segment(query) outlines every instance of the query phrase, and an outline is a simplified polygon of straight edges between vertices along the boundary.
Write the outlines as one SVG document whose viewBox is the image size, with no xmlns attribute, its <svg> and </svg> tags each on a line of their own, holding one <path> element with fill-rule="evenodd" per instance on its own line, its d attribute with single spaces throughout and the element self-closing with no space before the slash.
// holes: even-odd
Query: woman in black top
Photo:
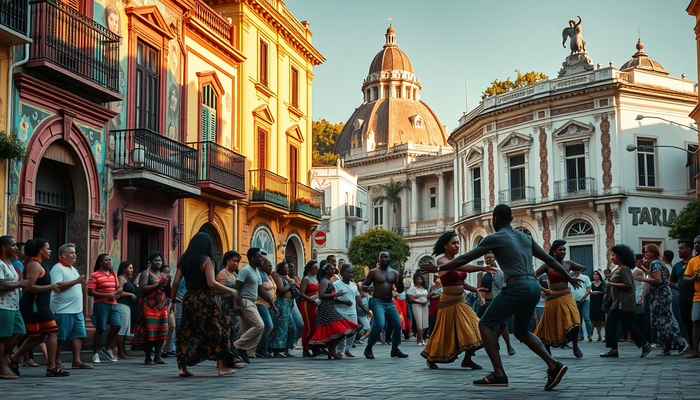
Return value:
<svg viewBox="0 0 700 400">
<path fill-rule="evenodd" d="M 216 268 L 213 260 L 211 236 L 201 231 L 193 237 L 179 261 L 171 295 L 171 312 L 174 312 L 178 288 L 181 280 L 184 276 L 187 290 L 182 301 L 182 312 L 181 323 L 176 336 L 176 347 L 179 376 L 186 377 L 194 375 L 187 368 L 205 360 L 216 360 L 219 376 L 235 374 L 235 353 L 231 337 L 231 328 L 224 316 L 220 313 L 215 294 L 231 294 L 234 301 L 238 298 L 238 291 L 216 282 Z"/>
<path fill-rule="evenodd" d="M 591 286 L 590 307 L 590 317 L 593 331 L 597 329 L 598 335 L 598 341 L 602 341 L 601 333 L 605 320 L 605 314 L 602 309 L 603 300 L 607 291 L 607 287 L 600 272 L 600 271 L 593 271 L 593 281 Z"/>
<path fill-rule="evenodd" d="M 135 358 L 127 355 L 125 349 L 125 338 L 130 332 L 133 319 L 133 314 L 136 314 L 136 302 L 138 289 L 131 280 L 133 273 L 133 264 L 129 261 L 120 262 L 117 273 L 120 286 L 124 289 L 117 301 L 117 306 L 121 316 L 121 327 L 116 339 L 116 355 L 118 359 L 124 359 L 126 360 Z"/>
</svg>

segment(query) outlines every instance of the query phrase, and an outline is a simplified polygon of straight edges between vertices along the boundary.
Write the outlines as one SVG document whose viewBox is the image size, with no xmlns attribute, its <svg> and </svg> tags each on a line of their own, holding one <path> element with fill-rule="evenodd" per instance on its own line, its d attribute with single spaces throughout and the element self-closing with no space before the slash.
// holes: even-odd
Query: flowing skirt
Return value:
<svg viewBox="0 0 700 400">
<path fill-rule="evenodd" d="M 352 322 L 341 315 L 336 309 L 332 300 L 322 300 L 317 310 L 316 327 L 313 335 L 309 342 L 309 346 L 320 347 L 327 347 L 331 341 L 356 335 L 362 328 L 360 325 Z"/>
<path fill-rule="evenodd" d="M 221 360 L 225 366 L 231 368 L 234 364 L 234 349 L 231 337 L 231 330 L 230 325 L 224 316 L 220 313 L 215 294 L 209 289 L 186 292 L 183 299 L 181 323 L 176 336 L 177 363 L 179 367 L 195 365 L 204 360 Z"/>
<path fill-rule="evenodd" d="M 233 299 L 231 295 L 216 295 L 217 301 L 220 314 L 225 317 L 231 329 L 231 334 L 232 342 L 234 342 L 240 338 L 241 332 L 240 312 L 234 308 Z"/>
<path fill-rule="evenodd" d="M 653 328 L 652 330 L 655 335 L 655 342 L 662 345 L 668 342 L 675 342 L 682 343 L 679 325 L 672 312 L 672 294 L 670 289 L 662 288 L 663 289 L 650 292 L 649 300 L 650 308 L 650 323 Z"/>
<path fill-rule="evenodd" d="M 436 322 L 432 333 L 421 356 L 431 362 L 440 363 L 450 363 L 457 359 L 460 353 L 470 350 L 477 350 L 483 347 L 478 324 L 479 319 L 473 309 L 467 304 L 464 295 L 447 295 L 443 293 L 440 297 L 440 304 L 437 311 Z"/>
<path fill-rule="evenodd" d="M 268 339 L 268 347 L 274 351 L 285 351 L 289 349 L 294 345 L 296 337 L 296 328 L 291 315 L 292 309 L 295 301 L 291 298 L 277 297 L 275 304 L 279 312 L 275 325 Z"/>
<path fill-rule="evenodd" d="M 543 344 L 556 347 L 565 344 L 568 340 L 567 338 L 572 331 L 581 328 L 581 319 L 576 302 L 570 292 L 569 288 L 558 291 L 550 290 L 550 294 L 546 298 L 545 306 L 540 320 L 534 332 L 535 335 L 540 338 Z"/>
<path fill-rule="evenodd" d="M 317 315 L 317 303 L 306 300 L 302 300 L 300 305 L 300 309 L 304 323 L 304 327 L 302 333 L 302 342 L 304 350 L 311 350 L 309 343 L 315 331 Z"/>
<path fill-rule="evenodd" d="M 135 329 L 135 333 L 133 341 L 137 344 L 151 342 L 155 342 L 167 339 L 168 323 L 168 313 L 164 289 L 160 288 L 146 295 L 142 295 L 139 301 L 140 316 L 138 325 Z"/>
<path fill-rule="evenodd" d="M 404 331 L 411 332 L 411 322 L 408 316 L 407 304 L 405 300 L 394 299 L 395 305 L 399 314 L 400 319 L 403 332 Z"/>
</svg>

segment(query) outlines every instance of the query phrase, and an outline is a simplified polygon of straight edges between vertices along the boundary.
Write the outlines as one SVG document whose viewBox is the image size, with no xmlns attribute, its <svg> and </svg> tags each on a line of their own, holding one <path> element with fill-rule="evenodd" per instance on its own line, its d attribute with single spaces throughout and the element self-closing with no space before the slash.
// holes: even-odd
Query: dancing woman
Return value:
<svg viewBox="0 0 700 400">
<path fill-rule="evenodd" d="M 574 298 L 568 284 L 570 278 L 561 274 L 544 263 L 535 273 L 536 277 L 546 273 L 549 281 L 549 289 L 541 288 L 545 295 L 545 306 L 539 322 L 534 332 L 540 339 L 549 353 L 551 354 L 550 346 L 559 347 L 570 341 L 573 343 L 573 354 L 578 358 L 584 356 L 578 345 L 578 333 L 581 328 L 581 318 Z M 566 255 L 565 240 L 555 240 L 550 249 L 549 254 L 561 264 L 567 272 L 586 269 L 584 267 L 571 261 L 563 261 Z"/>
<path fill-rule="evenodd" d="M 302 335 L 303 357 L 314 357 L 318 354 L 318 350 L 311 347 L 309 342 L 315 331 L 317 314 L 317 307 L 320 302 L 319 295 L 319 288 L 317 276 L 319 269 L 318 264 L 315 260 L 311 260 L 305 266 L 300 286 L 300 295 L 302 300 L 300 305 L 300 309 L 304 322 L 304 326 Z M 310 351 L 313 350 L 313 355 Z"/>
<path fill-rule="evenodd" d="M 461 364 L 463 368 L 482 369 L 483 367 L 473 362 L 471 358 L 475 351 L 483 347 L 478 324 L 479 320 L 475 312 L 466 302 L 464 294 L 464 281 L 468 272 L 476 272 L 481 271 L 492 272 L 493 267 L 465 265 L 450 271 L 437 272 L 440 277 L 443 287 L 434 330 L 421 354 L 426 360 L 428 367 L 432 369 L 438 369 L 436 363 L 450 363 L 457 359 L 460 353 L 465 352 L 465 357 Z M 455 231 L 450 231 L 443 234 L 436 243 L 433 250 L 433 255 L 445 254 L 437 260 L 437 266 L 450 262 L 459 253 L 459 240 Z"/>
</svg>

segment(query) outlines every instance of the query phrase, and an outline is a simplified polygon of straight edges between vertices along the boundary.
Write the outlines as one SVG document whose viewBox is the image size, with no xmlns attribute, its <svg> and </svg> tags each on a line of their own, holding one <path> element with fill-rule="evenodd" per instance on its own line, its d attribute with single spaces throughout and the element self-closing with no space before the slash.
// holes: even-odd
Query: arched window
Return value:
<svg viewBox="0 0 700 400">
<path fill-rule="evenodd" d="M 567 236 L 572 237 L 580 236 L 593 235 L 594 233 L 592 226 L 588 223 L 584 221 L 575 221 L 569 228 L 567 232 Z"/>
<path fill-rule="evenodd" d="M 270 233 L 267 229 L 259 228 L 254 232 L 251 242 L 251 247 L 255 247 L 259 248 L 267 253 L 267 258 L 274 266 L 276 263 L 276 252 L 274 240 Z"/>
</svg>

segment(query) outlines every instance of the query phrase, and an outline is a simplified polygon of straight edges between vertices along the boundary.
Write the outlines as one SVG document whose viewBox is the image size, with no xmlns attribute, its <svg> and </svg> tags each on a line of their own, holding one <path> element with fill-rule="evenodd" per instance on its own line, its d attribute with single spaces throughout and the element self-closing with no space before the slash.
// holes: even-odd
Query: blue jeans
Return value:
<svg viewBox="0 0 700 400">
<path fill-rule="evenodd" d="M 401 342 L 401 336 L 402 330 L 400 318 L 396 307 L 393 301 L 386 302 L 384 301 L 372 298 L 369 302 L 369 307 L 373 314 L 371 333 L 368 340 L 368 346 L 373 346 L 379 340 L 381 333 L 385 326 L 385 322 L 389 322 L 393 329 L 391 341 L 394 347 L 398 346 Z"/>
<path fill-rule="evenodd" d="M 295 342 L 297 342 L 301 338 L 304 326 L 304 322 L 299 309 L 295 302 L 295 304 L 292 309 L 291 314 L 296 330 L 296 338 Z"/>
<path fill-rule="evenodd" d="M 581 317 L 582 321 L 582 327 L 585 322 L 586 331 L 589 337 L 591 336 L 592 332 L 592 328 L 590 318 L 590 302 L 587 298 L 585 301 L 577 301 L 577 307 Z M 583 331 L 584 330 L 580 329 L 578 334 L 579 338 L 584 338 Z"/>
<path fill-rule="evenodd" d="M 268 355 L 267 346 L 267 339 L 270 333 L 274 326 L 273 321 L 274 311 L 269 307 L 257 304 L 256 305 L 259 313 L 264 325 L 263 332 L 262 336 L 257 346 L 256 351 L 261 354 Z"/>
</svg>

